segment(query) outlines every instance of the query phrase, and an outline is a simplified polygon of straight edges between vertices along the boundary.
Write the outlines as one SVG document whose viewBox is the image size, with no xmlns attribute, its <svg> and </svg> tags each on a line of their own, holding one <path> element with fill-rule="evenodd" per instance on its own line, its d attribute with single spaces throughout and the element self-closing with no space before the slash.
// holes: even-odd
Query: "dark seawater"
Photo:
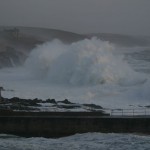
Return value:
<svg viewBox="0 0 150 150">
<path fill-rule="evenodd" d="M 150 93 L 149 91 L 150 87 L 150 47 L 133 47 L 129 48 L 119 47 L 115 47 L 107 42 L 103 42 L 95 38 L 91 40 L 86 40 L 75 43 L 70 46 L 63 44 L 59 41 L 50 42 L 42 45 L 32 51 L 24 66 L 17 68 L 6 68 L 0 70 L 0 83 L 7 89 L 13 89 L 13 92 L 3 92 L 2 94 L 6 97 L 37 98 L 36 97 L 44 99 L 50 98 L 54 98 L 57 100 L 62 100 L 66 98 L 73 102 L 80 103 L 94 103 L 106 108 L 126 108 L 142 106 L 150 105 L 150 99 L 149 101 Z M 68 137 L 56 139 L 38 138 L 26 138 L 2 134 L 0 136 L 0 150 L 67 150 L 124 150 L 150 150 L 150 136 L 126 134 L 117 134 L 87 133 L 85 134 L 78 134 Z"/>
<path fill-rule="evenodd" d="M 64 150 L 68 149 L 69 150 L 99 150 L 97 149 L 104 150 L 136 150 L 148 150 L 150 146 L 150 136 L 145 136 L 126 134 L 117 134 L 109 133 L 111 134 L 95 133 L 88 133 L 84 134 L 77 134 L 72 136 L 61 138 L 55 139 L 41 138 L 26 138 L 13 136 L 7 135 L 0 135 L 0 150 L 50 150 L 60 150 L 58 149 Z"/>
</svg>

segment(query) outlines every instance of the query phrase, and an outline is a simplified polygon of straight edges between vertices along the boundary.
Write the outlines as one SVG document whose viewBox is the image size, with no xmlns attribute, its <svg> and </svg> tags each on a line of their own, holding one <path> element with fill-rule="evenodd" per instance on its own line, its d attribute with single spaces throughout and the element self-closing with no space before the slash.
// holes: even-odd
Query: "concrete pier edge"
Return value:
<svg viewBox="0 0 150 150">
<path fill-rule="evenodd" d="M 109 133 L 133 133 L 146 134 L 150 134 L 150 116 L 116 116 L 102 115 L 97 112 L 52 112 L 50 113 L 46 112 L 40 113 L 36 112 L 32 113 L 22 112 L 23 113 L 17 112 L 13 113 L 9 113 L 12 115 L 6 114 L 0 115 L 0 133 L 8 134 L 12 134 L 27 137 L 45 137 L 54 138 L 67 136 L 72 135 L 78 133 L 96 132 Z"/>
</svg>

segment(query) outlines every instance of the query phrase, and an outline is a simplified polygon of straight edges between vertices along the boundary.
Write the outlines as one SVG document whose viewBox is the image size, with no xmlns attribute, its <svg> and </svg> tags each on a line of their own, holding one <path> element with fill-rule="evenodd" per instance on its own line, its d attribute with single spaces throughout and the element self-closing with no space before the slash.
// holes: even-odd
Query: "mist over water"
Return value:
<svg viewBox="0 0 150 150">
<path fill-rule="evenodd" d="M 149 104 L 149 98 L 150 96 L 149 91 L 150 85 L 149 78 L 149 74 L 145 74 L 141 72 L 137 72 L 127 60 L 125 57 L 123 50 L 124 48 L 119 48 L 114 45 L 109 43 L 93 37 L 92 39 L 87 39 L 70 44 L 65 44 L 58 40 L 54 40 L 38 46 L 34 49 L 32 51 L 23 66 L 18 68 L 6 68 L 0 70 L 0 82 L 5 88 L 15 90 L 11 93 L 7 92 L 2 93 L 6 97 L 13 97 L 15 96 L 23 98 L 40 98 L 45 99 L 50 98 L 54 98 L 57 100 L 62 100 L 66 98 L 73 102 L 82 103 L 95 103 L 110 108 L 115 107 L 125 107 L 131 105 L 145 105 Z M 126 50 L 130 53 L 135 52 L 137 48 L 132 48 Z M 137 49 L 139 52 L 139 47 Z M 138 63 L 136 65 L 138 68 Z"/>
<path fill-rule="evenodd" d="M 23 66 L 11 68 L 5 68 L 0 70 L 0 84 L 6 89 L 10 89 L 14 90 L 13 92 L 5 91 L 1 94 L 5 97 L 36 98 L 46 99 L 49 98 L 54 98 L 57 100 L 63 100 L 66 98 L 73 102 L 82 104 L 83 103 L 92 103 L 101 105 L 102 107 L 110 109 L 115 108 L 119 109 L 122 108 L 137 108 L 140 104 L 140 108 L 149 104 L 150 91 L 149 93 L 150 86 L 149 73 L 145 74 L 142 70 L 148 70 L 150 67 L 150 61 L 145 61 L 143 58 L 143 54 L 148 54 L 150 50 L 142 51 L 143 48 L 134 47 L 125 49 L 126 48 L 117 47 L 112 44 L 100 40 L 96 38 L 91 39 L 87 39 L 71 44 L 65 44 L 58 40 L 56 40 L 40 45 L 33 49 Z M 16 150 L 25 149 L 49 149 L 50 147 L 53 149 L 65 149 L 69 147 L 72 149 L 109 149 L 110 147 L 115 150 L 130 149 L 136 149 L 140 150 L 144 149 L 148 149 L 150 145 L 149 141 L 150 137 L 125 134 L 112 134 L 90 133 L 80 134 L 68 137 L 56 139 L 36 138 L 24 138 L 8 135 L 0 135 L 0 147 L 7 150 L 12 148 Z M 125 57 L 127 52 L 129 57 Z"/>
<path fill-rule="evenodd" d="M 58 40 L 53 40 L 55 41 L 45 43 L 45 44 L 37 46 L 30 54 L 27 60 L 26 61 L 24 66 L 27 71 L 29 71 L 34 78 L 37 78 L 41 79 L 42 77 L 46 77 L 47 74 L 49 70 L 53 64 L 52 64 L 60 55 L 66 51 L 67 47 L 68 46 L 62 43 L 62 42 Z"/>
<path fill-rule="evenodd" d="M 114 53 L 115 48 L 111 43 L 102 41 L 96 38 L 87 39 L 68 45 L 66 45 L 57 40 L 50 42 L 40 46 L 33 50 L 31 54 L 24 65 L 35 78 L 45 78 L 48 82 L 56 84 L 84 85 L 95 85 L 111 83 L 125 85 L 132 85 L 140 83 L 145 81 L 139 74 L 132 70 L 130 66 L 123 60 L 123 56 L 118 55 Z"/>
</svg>

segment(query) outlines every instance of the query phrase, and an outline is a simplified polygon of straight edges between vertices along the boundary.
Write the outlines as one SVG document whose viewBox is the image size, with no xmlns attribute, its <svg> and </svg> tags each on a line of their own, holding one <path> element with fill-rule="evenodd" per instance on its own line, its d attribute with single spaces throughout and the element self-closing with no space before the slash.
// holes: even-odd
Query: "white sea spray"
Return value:
<svg viewBox="0 0 150 150">
<path fill-rule="evenodd" d="M 140 72 L 136 72 L 132 67 L 127 61 L 123 52 L 123 48 L 119 48 L 108 42 L 100 40 L 96 38 L 87 39 L 69 44 L 65 44 L 58 40 L 55 40 L 51 42 L 47 42 L 43 44 L 36 47 L 31 53 L 27 59 L 24 65 L 18 68 L 5 68 L 0 70 L 0 80 L 1 86 L 3 86 L 7 89 L 11 89 L 14 91 L 10 92 L 5 91 L 1 93 L 5 97 L 35 98 L 47 99 L 48 98 L 54 98 L 57 100 L 69 99 L 70 101 L 78 103 L 93 103 L 101 105 L 108 108 L 114 108 L 129 107 L 129 105 L 148 105 L 149 103 L 150 91 L 149 93 L 150 84 L 149 75 L 144 74 Z M 136 47 L 127 49 L 127 52 L 130 53 L 136 52 Z M 141 48 L 137 48 L 137 52 L 139 52 Z M 138 62 L 137 67 L 138 69 Z"/>
</svg>

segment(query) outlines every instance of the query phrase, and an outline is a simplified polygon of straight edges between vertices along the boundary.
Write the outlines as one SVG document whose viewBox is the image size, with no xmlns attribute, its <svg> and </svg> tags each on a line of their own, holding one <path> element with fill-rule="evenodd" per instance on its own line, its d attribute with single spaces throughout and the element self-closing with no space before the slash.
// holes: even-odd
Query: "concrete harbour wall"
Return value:
<svg viewBox="0 0 150 150">
<path fill-rule="evenodd" d="M 71 135 L 78 133 L 94 132 L 115 133 L 137 133 L 150 134 L 150 119 L 147 115 L 147 117 L 118 117 L 91 115 L 83 115 L 87 113 L 84 113 L 80 115 L 72 115 L 68 113 L 68 115 L 60 115 L 60 113 L 56 114 L 58 115 L 49 115 L 45 116 L 41 115 L 37 116 L 38 115 L 29 116 L 25 115 L 19 116 L 21 115 L 9 116 L 0 116 L 0 133 L 11 134 L 28 137 L 38 136 L 43 137 L 59 137 Z"/>
</svg>

